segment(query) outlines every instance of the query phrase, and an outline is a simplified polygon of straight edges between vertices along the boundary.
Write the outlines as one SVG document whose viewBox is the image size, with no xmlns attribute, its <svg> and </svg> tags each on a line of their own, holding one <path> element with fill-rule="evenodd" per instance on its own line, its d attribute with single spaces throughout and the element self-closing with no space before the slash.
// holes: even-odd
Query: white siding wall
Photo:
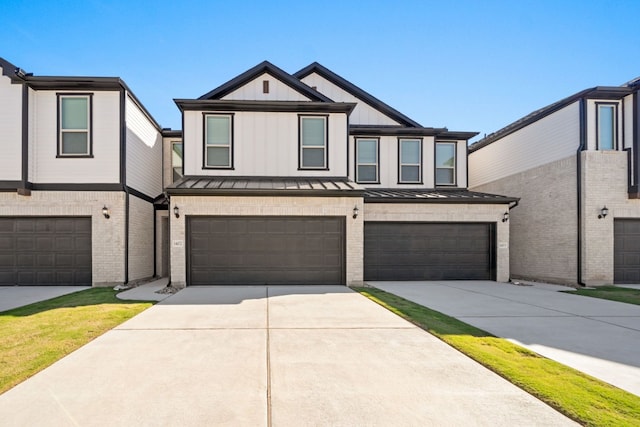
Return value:
<svg viewBox="0 0 640 427">
<path fill-rule="evenodd" d="M 624 107 L 624 132 L 623 130 L 624 143 L 623 148 L 632 148 L 633 142 L 633 96 L 629 95 L 623 99 Z"/>
<path fill-rule="evenodd" d="M 16 181 L 21 179 L 21 162 L 22 132 L 21 128 L 22 122 L 22 85 L 18 84 L 12 84 L 9 78 L 0 74 L 0 136 L 2 143 L 2 155 L 0 155 L 0 180 L 5 180 Z"/>
<path fill-rule="evenodd" d="M 224 100 L 237 100 L 284 101 L 307 101 L 311 100 L 267 73 L 265 73 L 260 76 L 221 98 Z M 263 80 L 269 81 L 269 93 L 263 93 Z"/>
<path fill-rule="evenodd" d="M 361 184 L 365 187 L 370 188 L 435 188 L 435 144 L 434 137 L 422 137 L 422 174 L 423 180 L 422 184 L 398 184 L 398 137 L 394 136 L 383 136 L 379 138 L 380 150 L 379 166 L 380 180 L 380 184 Z M 467 184 L 466 180 L 466 141 L 457 141 L 457 183 L 456 187 L 462 188 L 466 188 Z M 355 181 L 356 177 L 355 137 L 350 136 L 349 159 L 349 177 Z M 368 137 L 356 137 L 366 139 Z M 415 137 L 406 137 L 409 139 Z"/>
<path fill-rule="evenodd" d="M 469 187 L 475 187 L 558 160 L 565 158 L 576 153 L 580 143 L 579 132 L 579 103 L 576 102 L 568 106 L 473 153 L 469 154 Z"/>
<path fill-rule="evenodd" d="M 618 100 L 609 100 L 600 99 L 596 100 L 587 100 L 587 150 L 597 150 L 597 137 L 596 130 L 597 126 L 596 121 L 596 117 L 597 103 L 612 103 L 617 105 L 617 129 L 616 131 L 618 148 L 622 150 L 623 144 L 622 136 L 623 134 L 623 125 L 622 120 L 623 116 L 622 107 L 622 101 Z M 629 145 L 631 145 L 631 141 L 629 141 Z"/>
<path fill-rule="evenodd" d="M 336 102 L 354 102 L 358 104 L 350 115 L 350 124 L 369 125 L 400 125 L 400 124 L 369 105 L 320 76 L 315 73 L 313 73 L 301 80 L 310 87 L 316 87 L 317 92 L 318 91 Z"/>
<path fill-rule="evenodd" d="M 234 169 L 203 169 L 203 113 L 199 111 L 184 111 L 185 175 L 241 176 L 346 176 L 347 116 L 343 113 L 333 113 L 329 115 L 328 150 L 328 158 L 329 170 L 298 170 L 298 113 L 250 112 L 238 112 L 234 113 L 233 161 Z"/>
<path fill-rule="evenodd" d="M 92 128 L 93 150 L 93 158 L 56 158 L 57 152 L 57 103 L 56 91 L 38 91 L 35 96 L 35 101 L 33 106 L 34 132 L 32 141 L 34 149 L 33 162 L 33 175 L 29 178 L 35 183 L 119 183 L 119 143 L 120 139 L 119 128 L 119 91 L 98 91 L 93 94 Z M 63 93 L 75 93 L 70 90 Z M 87 93 L 83 91 L 77 93 Z"/>
<path fill-rule="evenodd" d="M 162 192 L 162 136 L 152 123 L 128 95 L 126 101 L 126 181 L 129 186 L 151 197 L 155 197 Z"/>
</svg>

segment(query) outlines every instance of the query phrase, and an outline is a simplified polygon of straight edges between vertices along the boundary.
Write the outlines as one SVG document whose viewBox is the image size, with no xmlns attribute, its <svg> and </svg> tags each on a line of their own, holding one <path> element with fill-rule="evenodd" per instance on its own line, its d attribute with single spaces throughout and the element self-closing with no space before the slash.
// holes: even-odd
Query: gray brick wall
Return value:
<svg viewBox="0 0 640 427">
<path fill-rule="evenodd" d="M 153 220 L 154 210 L 152 204 L 132 195 L 129 200 L 129 250 L 128 254 L 129 262 L 129 281 L 135 281 L 152 277 L 154 272 L 154 233 Z"/>
</svg>

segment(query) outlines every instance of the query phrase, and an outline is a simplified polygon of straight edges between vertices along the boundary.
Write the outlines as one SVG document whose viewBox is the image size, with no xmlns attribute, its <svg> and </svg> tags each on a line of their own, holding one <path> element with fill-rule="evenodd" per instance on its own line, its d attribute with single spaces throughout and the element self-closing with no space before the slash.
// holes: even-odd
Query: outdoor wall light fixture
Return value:
<svg viewBox="0 0 640 427">
<path fill-rule="evenodd" d="M 509 219 L 509 213 L 508 211 L 503 214 L 502 223 L 503 221 L 503 223 L 508 221 Z"/>
<path fill-rule="evenodd" d="M 108 207 L 107 208 L 105 204 L 102 209 L 102 213 L 106 219 L 109 219 L 110 217 L 110 213 Z"/>
<path fill-rule="evenodd" d="M 174 214 L 176 218 L 179 218 L 180 216 L 179 211 L 179 207 L 177 206 L 176 205 L 173 209 Z"/>
<path fill-rule="evenodd" d="M 608 215 L 609 211 L 607 207 L 605 206 L 600 210 L 600 214 L 598 215 L 598 219 L 602 219 L 606 217 Z"/>
<path fill-rule="evenodd" d="M 353 209 L 353 218 L 355 219 L 357 218 L 359 213 L 359 209 L 358 206 L 355 206 Z"/>
</svg>

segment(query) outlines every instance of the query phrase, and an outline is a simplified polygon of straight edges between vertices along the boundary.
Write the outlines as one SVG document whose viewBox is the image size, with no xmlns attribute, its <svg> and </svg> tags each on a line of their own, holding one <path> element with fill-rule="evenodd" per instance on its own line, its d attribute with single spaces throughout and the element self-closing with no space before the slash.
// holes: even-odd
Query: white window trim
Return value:
<svg viewBox="0 0 640 427">
<path fill-rule="evenodd" d="M 92 157 L 92 94 L 58 94 L 58 144 L 57 157 Z M 63 111 L 62 107 L 63 99 L 68 99 L 71 98 L 81 98 L 87 100 L 87 125 L 86 129 L 63 129 L 62 124 Z M 87 135 L 87 148 L 85 153 L 63 153 L 63 135 L 66 133 L 82 133 Z"/>
<path fill-rule="evenodd" d="M 598 151 L 616 151 L 618 148 L 618 102 L 596 102 L 596 146 Z M 612 121 L 613 119 L 612 128 L 613 132 L 612 139 L 612 149 L 605 149 L 601 148 L 601 140 L 600 136 L 601 128 L 600 124 L 601 116 L 601 108 L 610 108 L 612 112 Z"/>
<path fill-rule="evenodd" d="M 328 116 L 310 115 L 299 115 L 299 170 L 328 170 Z M 319 119 L 323 120 L 324 137 L 323 146 L 303 146 L 303 121 L 308 118 Z M 304 166 L 303 160 L 304 158 L 303 154 L 305 150 L 323 150 L 323 166 Z"/>
<path fill-rule="evenodd" d="M 204 138 L 203 169 L 233 169 L 233 141 L 234 137 L 233 130 L 233 114 L 210 114 L 206 113 L 204 116 L 204 133 L 203 138 Z M 224 117 L 228 118 L 229 133 L 229 139 L 227 144 L 212 144 L 208 143 L 208 117 Z M 209 165 L 208 160 L 208 147 L 221 147 L 229 149 L 228 165 L 222 166 L 217 166 Z M 184 164 L 184 150 L 183 152 L 183 166 Z"/>
<path fill-rule="evenodd" d="M 379 146 L 380 140 L 377 138 L 356 138 L 355 148 L 355 152 L 356 168 L 355 166 L 356 182 L 359 183 L 363 183 L 376 184 L 380 183 L 379 165 L 380 161 L 379 156 Z M 358 161 L 358 147 L 359 141 L 375 141 L 376 159 L 376 163 L 362 163 Z M 376 173 L 375 176 L 375 180 L 371 181 L 364 181 L 359 178 L 359 166 L 375 166 Z"/>
<path fill-rule="evenodd" d="M 434 181 L 436 186 L 457 186 L 457 143 L 453 142 L 435 142 L 435 154 L 434 158 L 435 170 L 435 174 Z M 438 166 L 437 161 L 437 149 L 438 145 L 449 145 L 453 146 L 453 153 L 454 165 L 450 167 L 448 166 Z M 437 180 L 438 175 L 437 172 L 440 169 L 449 169 L 454 171 L 452 175 L 453 179 L 453 183 L 439 183 Z"/>
<path fill-rule="evenodd" d="M 420 138 L 399 138 L 398 141 L 399 146 L 398 153 L 398 182 L 402 184 L 422 184 L 423 178 L 422 171 L 422 158 L 423 154 L 422 139 Z M 419 148 L 418 163 L 402 163 L 402 147 L 404 141 L 419 141 Z M 403 180 L 402 173 L 402 166 L 418 166 L 418 181 L 411 181 Z"/>
</svg>

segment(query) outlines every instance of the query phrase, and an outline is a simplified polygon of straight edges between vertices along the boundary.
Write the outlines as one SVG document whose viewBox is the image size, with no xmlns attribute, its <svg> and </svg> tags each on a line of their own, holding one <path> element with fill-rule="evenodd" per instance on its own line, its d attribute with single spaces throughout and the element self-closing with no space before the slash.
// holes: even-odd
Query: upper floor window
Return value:
<svg viewBox="0 0 640 427">
<path fill-rule="evenodd" d="M 612 150 L 616 149 L 616 138 L 617 140 L 616 130 L 617 126 L 616 121 L 616 115 L 617 104 L 612 104 L 596 103 L 597 109 L 597 148 L 600 150 Z"/>
<path fill-rule="evenodd" d="M 356 139 L 356 182 L 363 183 L 379 183 L 379 144 L 379 139 L 370 138 L 362 139 Z"/>
<path fill-rule="evenodd" d="M 327 132 L 328 116 L 300 116 L 299 121 L 299 138 L 300 142 L 299 151 L 299 165 L 300 169 L 327 169 L 327 153 L 328 149 L 327 138 Z"/>
<path fill-rule="evenodd" d="M 225 168 L 229 169 L 233 167 L 233 158 L 232 154 L 233 138 L 233 115 L 212 115 L 208 114 L 204 116 L 205 120 L 204 139 L 205 139 L 204 150 L 204 168 Z"/>
<path fill-rule="evenodd" d="M 171 143 L 172 149 L 171 155 L 172 173 L 172 178 L 174 182 L 183 177 L 183 143 L 180 141 L 175 141 Z"/>
<path fill-rule="evenodd" d="M 399 183 L 421 183 L 422 179 L 422 139 L 399 139 Z"/>
<path fill-rule="evenodd" d="M 456 143 L 443 143 L 437 142 L 435 148 L 435 185 L 456 185 Z"/>
<path fill-rule="evenodd" d="M 92 155 L 91 132 L 91 95 L 86 94 L 70 95 L 66 95 L 58 94 L 58 157 L 87 157 Z"/>
</svg>

